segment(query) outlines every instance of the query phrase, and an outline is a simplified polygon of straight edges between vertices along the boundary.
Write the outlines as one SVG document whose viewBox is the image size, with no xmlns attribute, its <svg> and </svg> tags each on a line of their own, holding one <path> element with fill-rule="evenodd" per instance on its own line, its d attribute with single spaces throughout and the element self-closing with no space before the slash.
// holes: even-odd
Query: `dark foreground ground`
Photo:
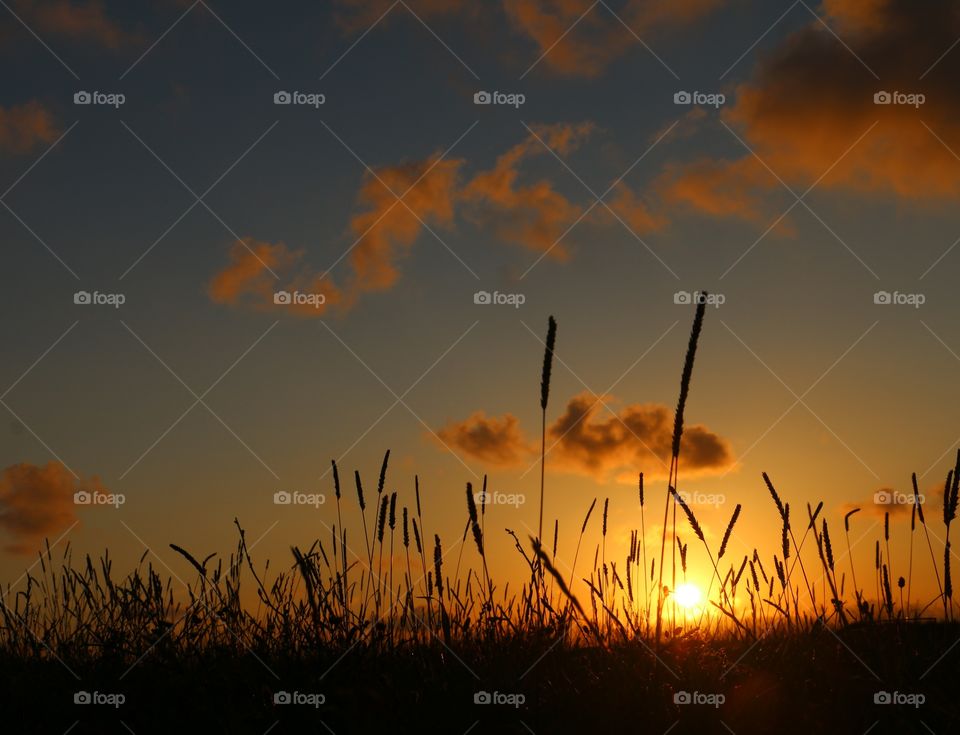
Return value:
<svg viewBox="0 0 960 735">
<path fill-rule="evenodd" d="M 929 624 L 903 626 L 890 624 L 835 631 L 824 629 L 793 635 L 772 634 L 762 641 L 703 642 L 693 638 L 676 641 L 662 652 L 660 665 L 641 642 L 624 643 L 610 650 L 570 647 L 547 638 L 502 641 L 494 646 L 431 645 L 380 653 L 365 645 L 286 661 L 264 652 L 210 651 L 192 662 L 168 658 L 160 644 L 133 667 L 133 659 L 107 656 L 97 662 L 0 659 L 0 733 L 230 733 L 475 733 L 703 733 L 960 733 L 960 625 Z"/>
</svg>

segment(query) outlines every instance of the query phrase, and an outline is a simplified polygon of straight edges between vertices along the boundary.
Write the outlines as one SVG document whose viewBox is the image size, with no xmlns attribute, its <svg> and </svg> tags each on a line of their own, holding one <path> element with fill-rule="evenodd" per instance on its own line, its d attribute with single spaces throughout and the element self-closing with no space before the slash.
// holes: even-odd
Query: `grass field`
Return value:
<svg viewBox="0 0 960 735">
<path fill-rule="evenodd" d="M 5 588 L 0 643 L 4 732 L 166 732 L 247 733 L 286 732 L 560 733 L 588 731 L 782 733 L 953 732 L 959 727 L 960 624 L 955 624 L 948 535 L 957 510 L 960 463 L 946 478 L 942 519 L 915 503 L 910 548 L 918 557 L 907 578 L 889 578 L 889 525 L 876 541 L 875 580 L 848 580 L 841 561 L 853 510 L 841 529 L 829 527 L 823 505 L 792 510 L 768 476 L 762 476 L 781 522 L 780 544 L 731 560 L 726 546 L 742 509 L 734 509 L 720 545 L 713 549 L 679 489 L 680 439 L 705 307 L 699 305 L 682 371 L 668 484 L 654 493 L 638 475 L 637 526 L 628 549 L 607 547 L 608 503 L 595 500 L 583 520 L 571 573 L 556 569 L 556 525 L 540 523 L 542 542 L 487 524 L 485 487 L 464 486 L 464 538 L 443 539 L 425 526 L 418 484 L 402 494 L 387 491 L 388 451 L 374 487 L 333 467 L 337 523 L 308 549 L 293 548 L 290 562 L 269 568 L 252 556 L 239 521 L 237 546 L 227 560 L 200 559 L 172 543 L 183 567 L 158 567 L 147 551 L 134 571 L 117 575 L 108 559 L 75 558 L 69 546 L 56 552 L 48 546 L 26 578 Z M 513 544 L 527 583 L 519 590 L 500 585 L 486 558 L 489 544 Z M 927 553 L 940 592 L 927 606 L 914 610 L 901 596 Z M 689 553 L 704 556 L 713 571 L 706 600 L 687 599 L 683 587 Z M 546 417 L 557 326 L 550 318 L 539 401 Z M 347 504 L 359 504 L 362 527 L 345 530 L 340 520 Z M 926 526 L 943 520 L 947 543 L 936 550 Z M 647 524 L 663 503 L 661 533 L 648 535 Z M 465 539 L 457 554 L 444 552 Z M 541 508 L 548 489 L 541 478 Z"/>
</svg>

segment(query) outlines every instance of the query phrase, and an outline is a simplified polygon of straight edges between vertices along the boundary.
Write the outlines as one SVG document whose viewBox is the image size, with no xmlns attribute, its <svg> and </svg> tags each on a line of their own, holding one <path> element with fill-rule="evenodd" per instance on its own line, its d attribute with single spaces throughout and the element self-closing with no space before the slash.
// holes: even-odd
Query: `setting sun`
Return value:
<svg viewBox="0 0 960 735">
<path fill-rule="evenodd" d="M 701 590 L 694 584 L 686 582 L 678 585 L 674 593 L 674 597 L 677 604 L 684 609 L 692 609 L 696 608 L 701 604 L 702 598 Z"/>
</svg>

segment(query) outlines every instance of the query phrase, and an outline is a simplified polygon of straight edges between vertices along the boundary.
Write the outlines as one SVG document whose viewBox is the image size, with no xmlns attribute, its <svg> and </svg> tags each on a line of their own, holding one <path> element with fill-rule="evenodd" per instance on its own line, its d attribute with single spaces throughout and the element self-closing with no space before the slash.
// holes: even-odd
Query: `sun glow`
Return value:
<svg viewBox="0 0 960 735">
<path fill-rule="evenodd" d="M 677 604 L 681 607 L 688 610 L 697 608 L 701 604 L 702 598 L 701 590 L 696 585 L 686 582 L 678 585 L 674 592 L 674 597 Z"/>
</svg>

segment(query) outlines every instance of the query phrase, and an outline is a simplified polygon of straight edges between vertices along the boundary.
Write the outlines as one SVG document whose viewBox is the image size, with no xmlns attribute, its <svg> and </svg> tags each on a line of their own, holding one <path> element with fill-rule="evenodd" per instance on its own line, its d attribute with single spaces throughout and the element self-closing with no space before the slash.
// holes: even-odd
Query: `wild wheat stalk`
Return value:
<svg viewBox="0 0 960 735">
<path fill-rule="evenodd" d="M 545 480 L 545 446 L 546 424 L 546 411 L 548 402 L 552 367 L 555 346 L 557 327 L 555 318 L 551 315 L 548 320 L 548 327 L 541 378 L 541 416 L 542 420 L 541 429 L 541 476 L 539 520 L 538 527 L 538 540 L 542 539 Z"/>
<path fill-rule="evenodd" d="M 857 606 L 859 613 L 860 607 L 860 594 L 856 579 L 855 568 L 852 555 L 852 551 L 849 537 L 850 523 L 850 518 L 855 514 L 860 511 L 860 508 L 855 508 L 844 515 L 844 527 L 846 544 L 848 548 L 848 552 L 847 556 L 849 561 Z"/>
<path fill-rule="evenodd" d="M 668 491 L 665 498 L 665 506 L 662 529 L 660 560 L 658 568 L 658 597 L 656 627 L 656 644 L 659 645 L 662 629 L 662 620 L 664 596 L 663 589 L 663 569 L 667 523 L 671 499 L 675 500 L 677 496 L 675 489 L 677 484 L 679 457 L 683 428 L 684 412 L 689 390 L 699 337 L 701 332 L 705 313 L 705 298 L 699 301 L 692 326 L 681 377 L 679 397 L 675 418 L 671 450 L 671 460 L 668 478 Z"/>
<path fill-rule="evenodd" d="M 943 593 L 944 615 L 947 619 L 952 618 L 953 612 L 952 587 L 950 571 L 950 526 L 956 515 L 958 500 L 958 490 L 960 490 L 960 451 L 958 451 L 956 468 L 948 473 L 944 489 L 943 500 L 943 519 L 946 531 L 944 559 L 944 589 Z"/>
<path fill-rule="evenodd" d="M 941 581 L 937 562 L 933 550 L 925 520 L 919 492 L 916 473 L 912 473 L 912 484 L 914 493 L 915 505 L 917 509 L 917 515 L 922 525 L 927 543 L 941 599 L 943 596 L 943 587 Z"/>
<path fill-rule="evenodd" d="M 644 586 L 645 606 L 644 617 L 647 628 L 649 628 L 649 614 L 650 598 L 646 573 L 647 561 L 645 534 L 645 523 L 644 508 L 645 504 L 644 487 L 644 475 L 642 471 L 639 474 L 639 499 L 641 515 L 641 544 L 642 560 L 641 573 L 643 574 Z"/>
<path fill-rule="evenodd" d="M 917 512 L 916 503 L 913 503 L 911 510 L 910 539 L 909 546 L 909 552 L 907 594 L 907 604 L 909 608 L 911 602 L 913 557 L 914 535 Z M 900 607 L 903 607 L 902 602 Z"/>
</svg>

